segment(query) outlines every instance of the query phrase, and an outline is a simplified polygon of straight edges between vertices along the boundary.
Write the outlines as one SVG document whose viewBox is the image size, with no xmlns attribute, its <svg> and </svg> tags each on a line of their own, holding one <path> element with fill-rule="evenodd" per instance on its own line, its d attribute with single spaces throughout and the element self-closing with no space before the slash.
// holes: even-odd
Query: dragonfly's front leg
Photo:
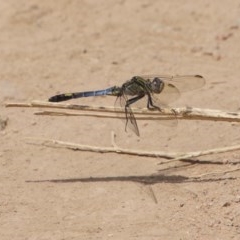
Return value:
<svg viewBox="0 0 240 240">
<path fill-rule="evenodd" d="M 156 110 L 156 109 L 161 112 L 162 110 L 160 107 L 153 104 L 152 98 L 149 92 L 148 95 L 148 99 L 147 108 L 150 110 Z"/>
<path fill-rule="evenodd" d="M 147 106 L 149 110 L 156 110 L 156 109 L 161 112 L 162 112 L 162 108 L 158 106 L 154 105 L 150 94 L 148 96 L 148 105 Z M 172 114 L 176 116 L 177 114 L 177 112 L 173 109 L 171 109 Z"/>
</svg>

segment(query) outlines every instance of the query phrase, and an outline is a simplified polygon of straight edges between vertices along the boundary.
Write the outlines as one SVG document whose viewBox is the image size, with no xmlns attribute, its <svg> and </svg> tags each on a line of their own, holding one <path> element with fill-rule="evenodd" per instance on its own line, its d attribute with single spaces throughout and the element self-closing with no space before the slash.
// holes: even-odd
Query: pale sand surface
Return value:
<svg viewBox="0 0 240 240">
<path fill-rule="evenodd" d="M 99 146 L 111 146 L 110 132 L 115 129 L 119 146 L 143 150 L 180 151 L 192 151 L 240 144 L 240 128 L 237 124 L 196 121 L 179 121 L 177 128 L 170 128 L 155 122 L 138 122 L 142 138 L 137 138 L 131 132 L 125 133 L 123 123 L 117 119 L 98 119 L 90 117 L 57 117 L 37 116 L 33 114 L 36 110 L 23 108 L 4 108 L 4 102 L 28 102 L 34 100 L 46 100 L 52 95 L 63 92 L 102 89 L 115 85 L 120 85 L 134 75 L 145 74 L 202 74 L 207 82 L 203 88 L 183 95 L 174 105 L 238 111 L 240 106 L 240 4 L 238 0 L 226 1 L 191 0 L 155 1 L 147 0 L 117 1 L 103 0 L 95 1 L 59 0 L 25 1 L 9 0 L 0 2 L 0 101 L 1 105 L 0 118 L 9 118 L 6 128 L 0 131 L 0 239 L 33 240 L 63 239 L 67 240 L 90 239 L 240 239 L 240 172 L 208 176 L 199 180 L 194 180 L 193 176 L 214 172 L 234 169 L 239 167 L 240 151 L 202 157 L 202 159 L 211 161 L 216 164 L 191 164 L 177 163 L 165 166 L 158 164 L 164 159 L 75 151 L 27 144 L 26 137 L 45 138 Z M 114 105 L 114 99 L 110 97 L 76 99 L 72 103 L 95 105 Z"/>
</svg>

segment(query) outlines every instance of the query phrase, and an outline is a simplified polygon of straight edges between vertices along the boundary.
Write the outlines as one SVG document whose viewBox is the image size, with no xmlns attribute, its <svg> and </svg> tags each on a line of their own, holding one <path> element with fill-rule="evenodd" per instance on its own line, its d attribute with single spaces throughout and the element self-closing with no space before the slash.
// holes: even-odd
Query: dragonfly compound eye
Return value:
<svg viewBox="0 0 240 240">
<path fill-rule="evenodd" d="M 160 79 L 156 77 L 155 77 L 152 82 L 151 84 L 152 90 L 153 92 L 158 94 L 163 90 L 164 86 L 164 82 Z"/>
</svg>

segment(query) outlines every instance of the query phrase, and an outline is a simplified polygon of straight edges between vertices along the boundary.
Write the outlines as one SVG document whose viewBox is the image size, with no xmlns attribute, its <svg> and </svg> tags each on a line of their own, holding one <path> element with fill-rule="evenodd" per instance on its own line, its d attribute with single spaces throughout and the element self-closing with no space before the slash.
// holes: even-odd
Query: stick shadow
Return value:
<svg viewBox="0 0 240 240">
<path fill-rule="evenodd" d="M 220 178 L 214 177 L 210 178 L 190 177 L 185 176 L 181 175 L 173 175 L 167 174 L 169 175 L 163 174 L 172 168 L 177 169 L 183 168 L 200 164 L 214 164 L 221 165 L 225 164 L 221 161 L 212 162 L 211 160 L 199 161 L 197 160 L 195 161 L 187 159 L 182 161 L 186 163 L 184 165 L 180 165 L 176 167 L 171 167 L 167 169 L 163 169 L 159 170 L 157 174 L 156 173 L 148 175 L 144 175 L 114 176 L 93 177 L 79 178 L 54 179 L 32 180 L 27 180 L 24 182 L 31 183 L 43 183 L 47 182 L 56 183 L 73 183 L 78 182 L 83 183 L 106 182 L 132 182 L 139 183 L 147 185 L 161 183 L 179 183 L 177 184 L 189 182 L 195 183 L 200 182 L 208 182 L 225 181 L 227 178 Z M 227 180 L 235 180 L 237 177 L 228 177 Z"/>
<path fill-rule="evenodd" d="M 128 176 L 118 176 L 96 177 L 78 178 L 56 179 L 34 180 L 28 180 L 25 182 L 30 183 L 42 183 L 46 182 L 57 183 L 72 183 L 79 182 L 84 183 L 105 182 L 134 182 L 149 185 L 147 184 L 166 183 L 175 183 L 196 182 L 209 182 L 222 181 L 227 179 L 213 178 L 204 179 L 196 178 L 189 178 L 185 176 L 177 175 L 167 175 L 159 174 L 157 175 L 150 175 Z M 228 180 L 233 180 L 236 178 L 228 178 Z"/>
</svg>

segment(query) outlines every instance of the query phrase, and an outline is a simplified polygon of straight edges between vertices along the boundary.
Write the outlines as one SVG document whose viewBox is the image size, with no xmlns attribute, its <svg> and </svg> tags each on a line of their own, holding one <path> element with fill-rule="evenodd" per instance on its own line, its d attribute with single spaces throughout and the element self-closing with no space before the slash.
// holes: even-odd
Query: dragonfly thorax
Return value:
<svg viewBox="0 0 240 240">
<path fill-rule="evenodd" d="M 160 78 L 156 77 L 150 82 L 150 87 L 152 92 L 157 94 L 161 93 L 164 87 L 164 83 Z"/>
</svg>

